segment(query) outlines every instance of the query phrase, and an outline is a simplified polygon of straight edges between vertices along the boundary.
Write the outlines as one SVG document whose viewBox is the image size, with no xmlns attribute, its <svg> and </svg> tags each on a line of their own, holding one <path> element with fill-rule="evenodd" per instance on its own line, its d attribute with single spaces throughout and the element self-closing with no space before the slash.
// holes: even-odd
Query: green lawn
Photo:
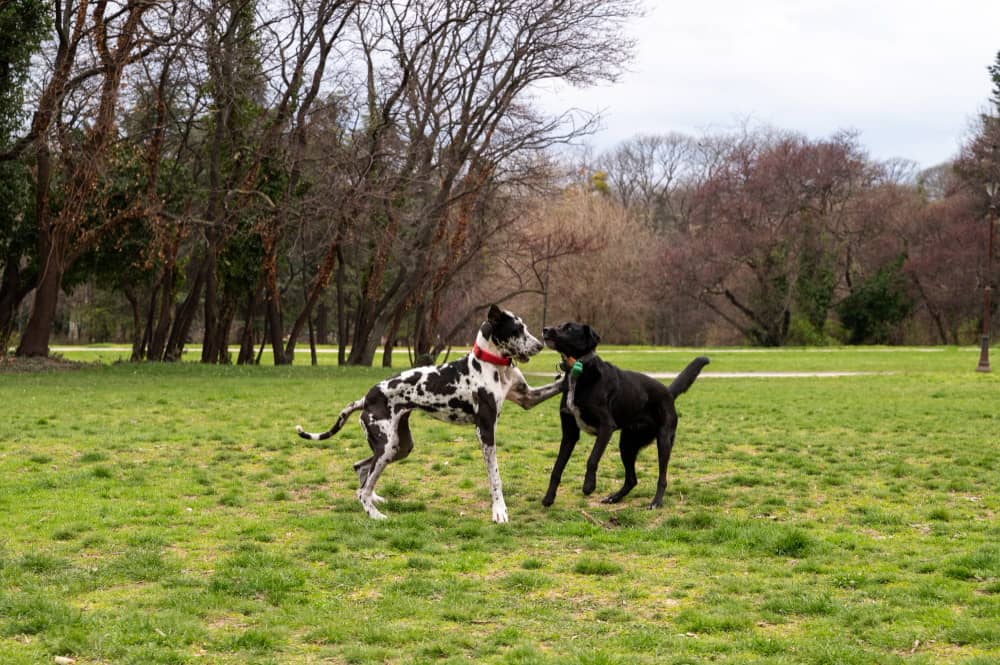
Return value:
<svg viewBox="0 0 1000 665">
<path fill-rule="evenodd" d="M 972 348 L 745 351 L 607 349 L 604 357 L 623 366 L 676 373 L 698 352 L 714 360 L 680 404 L 681 421 L 663 510 L 644 510 L 655 489 L 655 451 L 639 455 L 640 484 L 621 506 L 598 503 L 621 483 L 621 465 L 612 446 L 600 469 L 597 495 L 584 498 L 579 490 L 591 438 L 585 437 L 569 465 L 555 506 L 540 506 L 560 435 L 555 399 L 527 413 L 508 403 L 499 424 L 499 459 L 511 524 L 492 525 L 484 466 L 471 428 L 449 426 L 419 415 L 412 420 L 417 446 L 408 460 L 388 468 L 379 487 L 389 521 L 368 521 L 356 500 L 352 463 L 368 454 L 356 423 L 329 441 L 312 443 L 294 437 L 295 424 L 317 431 L 330 425 L 340 408 L 390 372 L 379 368 L 98 365 L 58 372 L 0 374 L 0 664 L 52 663 L 55 656 L 73 657 L 77 663 L 813 663 L 995 663 L 1000 661 L 1000 356 L 993 375 L 974 373 L 978 352 Z M 712 377 L 712 373 L 869 371 L 857 377 Z M 557 356 L 547 351 L 523 369 L 551 375 Z M 93 360 L 92 352 L 63 352 L 67 358 Z"/>
</svg>

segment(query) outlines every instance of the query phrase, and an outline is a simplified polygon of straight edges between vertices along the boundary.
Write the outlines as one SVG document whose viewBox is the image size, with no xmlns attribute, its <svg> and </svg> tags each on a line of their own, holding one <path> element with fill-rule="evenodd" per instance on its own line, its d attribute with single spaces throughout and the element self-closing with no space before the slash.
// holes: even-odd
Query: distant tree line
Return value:
<svg viewBox="0 0 1000 665">
<path fill-rule="evenodd" d="M 404 342 L 414 363 L 433 362 L 455 341 L 465 342 L 488 303 L 502 301 L 524 313 L 534 327 L 566 317 L 587 320 L 610 342 L 678 344 L 965 343 L 979 331 L 984 286 L 996 283 L 997 268 L 986 256 L 989 204 L 983 183 L 1000 177 L 1000 59 L 988 68 L 994 84 L 990 105 L 954 162 L 918 174 L 911 163 L 873 161 L 852 132 L 817 140 L 773 128 L 748 126 L 705 136 L 640 135 L 602 154 L 569 158 L 561 146 L 578 143 L 597 128 L 598 117 L 582 113 L 544 114 L 533 102 L 538 86 L 556 81 L 583 86 L 617 79 L 635 47 L 622 31 L 640 12 L 634 0 L 578 0 L 567 2 L 428 0 L 365 2 L 346 0 L 6 0 L 0 7 L 0 355 L 14 342 L 18 356 L 46 355 L 70 304 L 91 330 L 130 338 L 133 360 L 177 360 L 190 342 L 201 342 L 201 361 L 254 363 L 266 347 L 277 364 L 292 363 L 299 344 L 337 343 L 342 364 L 372 364 L 380 347 L 384 365 Z"/>
<path fill-rule="evenodd" d="M 649 283 L 659 286 L 652 294 L 654 311 L 670 312 L 654 335 L 658 342 L 740 342 L 766 346 L 827 343 L 969 342 L 979 328 L 984 285 L 992 278 L 986 271 L 988 200 L 983 181 L 1000 173 L 1000 153 L 991 154 L 996 128 L 986 117 L 980 134 L 968 143 L 956 162 L 921 173 L 903 161 L 872 161 L 853 133 L 842 132 L 821 141 L 770 128 L 746 128 L 731 133 L 695 138 L 679 136 L 641 137 L 627 142 L 601 160 L 609 176 L 611 197 L 656 231 L 659 242 Z"/>
</svg>

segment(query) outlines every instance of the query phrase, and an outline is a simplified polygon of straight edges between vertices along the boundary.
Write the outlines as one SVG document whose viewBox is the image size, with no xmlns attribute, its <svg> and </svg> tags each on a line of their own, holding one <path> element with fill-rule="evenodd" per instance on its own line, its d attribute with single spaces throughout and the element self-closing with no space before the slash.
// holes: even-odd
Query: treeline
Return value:
<svg viewBox="0 0 1000 665">
<path fill-rule="evenodd" d="M 647 242 L 650 270 L 633 273 L 651 313 L 629 324 L 644 332 L 640 338 L 661 343 L 747 343 L 766 346 L 838 343 L 967 343 L 979 338 L 985 285 L 996 284 L 997 266 L 987 261 L 990 200 L 984 183 L 1000 178 L 1000 133 L 996 118 L 986 115 L 955 161 L 920 173 L 905 161 L 872 161 L 853 133 L 842 132 L 821 141 L 770 128 L 752 128 L 695 138 L 677 135 L 638 137 L 596 160 L 602 179 L 596 186 L 654 235 Z"/>
<path fill-rule="evenodd" d="M 547 116 L 531 105 L 536 85 L 556 80 L 582 86 L 616 78 L 633 47 L 621 29 L 637 12 L 636 1 L 420 0 L 410 2 L 203 0 L 58 0 L 52 7 L 37 0 L 13 0 L 3 5 L 3 40 L 40 44 L 34 70 L 22 58 L 3 86 L 10 90 L 32 78 L 41 84 L 28 90 L 24 132 L 7 131 L 0 160 L 18 185 L 3 215 L 3 301 L 0 330 L 12 335 L 22 299 L 29 298 L 27 321 L 19 328 L 18 355 L 46 355 L 61 292 L 86 279 L 121 293 L 131 307 L 134 359 L 175 360 L 199 329 L 205 362 L 228 361 L 228 340 L 241 341 L 237 362 L 249 362 L 255 340 L 263 333 L 277 363 L 290 363 L 322 300 L 333 294 L 336 337 L 349 351 L 344 362 L 369 364 L 381 339 L 396 339 L 404 329 L 420 356 L 434 356 L 456 328 L 477 315 L 477 306 L 510 294 L 488 292 L 477 278 L 499 245 L 531 243 L 521 236 L 521 198 L 550 182 L 549 148 L 592 131 L 597 118 L 577 113 Z M 41 29 L 18 30 L 20 17 L 34 14 Z M 462 294 L 459 309 L 445 312 L 456 292 Z"/>
<path fill-rule="evenodd" d="M 0 355 L 15 341 L 17 355 L 46 355 L 53 332 L 69 324 L 130 337 L 134 360 L 176 360 L 190 342 L 201 342 L 203 362 L 256 362 L 265 346 L 278 364 L 292 362 L 299 343 L 337 342 L 343 363 L 370 364 L 381 348 L 385 364 L 399 342 L 410 347 L 413 362 L 433 362 L 453 341 L 465 343 L 489 302 L 506 302 L 536 327 L 563 317 L 587 320 L 614 342 L 687 344 L 746 343 L 762 345 L 889 342 L 968 343 L 980 330 L 984 286 L 996 280 L 986 255 L 989 202 L 983 184 L 999 176 L 1000 61 L 989 69 L 996 87 L 992 104 L 954 162 L 919 174 L 907 163 L 873 161 L 850 132 L 816 140 L 771 128 L 751 127 L 700 137 L 672 135 L 637 137 L 605 153 L 569 159 L 562 147 L 592 134 L 599 118 L 574 111 L 552 117 L 532 103 L 540 87 L 556 80 L 582 86 L 616 79 L 634 48 L 621 31 L 639 12 L 633 0 L 560 2 L 441 0 L 366 3 L 341 0 L 66 1 L 10 0 L 0 6 L 0 49 L 10 64 L 0 76 Z"/>
</svg>

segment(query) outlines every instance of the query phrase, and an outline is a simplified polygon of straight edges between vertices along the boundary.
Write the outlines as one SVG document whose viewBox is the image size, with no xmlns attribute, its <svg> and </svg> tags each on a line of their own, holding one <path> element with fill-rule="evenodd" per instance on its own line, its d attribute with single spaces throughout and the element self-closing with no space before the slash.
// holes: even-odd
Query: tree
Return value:
<svg viewBox="0 0 1000 665">
<path fill-rule="evenodd" d="M 689 214 L 686 195 L 690 190 L 695 175 L 693 153 L 697 146 L 693 138 L 676 133 L 665 135 L 642 135 L 626 140 L 602 156 L 598 162 L 607 173 L 613 194 L 623 206 L 652 228 L 667 232 L 684 223 Z"/>
<path fill-rule="evenodd" d="M 567 319 L 586 321 L 598 329 L 606 343 L 625 343 L 646 337 L 652 291 L 640 287 L 655 257 L 654 231 L 615 202 L 595 191 L 583 191 L 571 188 L 549 204 L 543 213 L 547 219 L 538 221 L 530 231 L 558 247 L 563 242 L 563 253 L 545 262 L 549 275 L 549 312 L 546 317 L 545 325 Z"/>
<path fill-rule="evenodd" d="M 699 174 L 691 194 L 689 229 L 674 237 L 664 253 L 669 289 L 694 297 L 741 333 L 749 342 L 770 347 L 787 343 L 794 318 L 800 316 L 810 326 L 821 331 L 836 294 L 857 268 L 851 251 L 875 230 L 870 211 L 858 205 L 862 193 L 878 188 L 884 179 L 879 168 L 868 160 L 852 135 L 841 133 L 825 141 L 811 141 L 795 134 L 759 129 L 699 142 Z"/>
<path fill-rule="evenodd" d="M 402 6 L 387 4 L 384 12 L 370 15 L 365 43 L 369 111 L 365 116 L 367 163 L 362 190 L 373 193 L 361 237 L 354 246 L 361 286 L 354 322 L 350 363 L 370 364 L 379 337 L 393 338 L 392 329 L 408 310 L 415 314 L 415 330 L 435 330 L 442 300 L 456 276 L 479 257 L 511 217 L 496 214 L 490 201 L 505 188 L 527 181 L 534 171 L 532 155 L 590 131 L 594 126 L 592 117 L 574 126 L 575 116 L 545 117 L 532 109 L 528 98 L 533 86 L 548 79 L 583 85 L 616 78 L 632 50 L 632 42 L 620 33 L 624 22 L 636 14 L 636 4 L 630 0 L 557 3 L 443 0 Z M 381 53 L 392 54 L 388 63 Z"/>
<path fill-rule="evenodd" d="M 857 285 L 848 296 L 842 299 L 835 308 L 842 323 L 848 331 L 848 343 L 854 344 L 871 343 L 885 344 L 899 340 L 893 337 L 897 326 L 909 316 L 913 304 L 908 295 L 905 277 L 901 270 L 905 257 L 901 256 L 890 264 L 879 269 L 874 276 Z"/>
<path fill-rule="evenodd" d="M 38 49 L 50 23 L 48 4 L 39 0 L 5 0 L 0 6 L 0 153 L 10 149 L 10 142 L 23 117 L 24 87 L 28 77 L 31 57 Z"/>
<path fill-rule="evenodd" d="M 6 355 L 13 330 L 15 310 L 33 287 L 37 270 L 37 257 L 33 251 L 34 240 L 31 209 L 31 174 L 27 163 L 12 148 L 11 143 L 23 117 L 24 91 L 32 55 L 37 51 L 49 25 L 48 5 L 38 0 L 8 0 L 0 4 L 0 359 Z"/>
<path fill-rule="evenodd" d="M 161 58 L 148 66 L 140 90 L 156 114 L 135 113 L 137 139 L 149 135 L 148 179 L 153 245 L 151 256 L 161 267 L 148 303 L 149 357 L 158 360 L 177 360 L 198 321 L 203 327 L 202 362 L 228 362 L 230 332 L 240 312 L 244 318 L 238 362 L 253 361 L 254 321 L 263 309 L 276 364 L 290 361 L 298 328 L 285 346 L 282 301 L 288 290 L 283 274 L 283 254 L 289 245 L 294 219 L 301 219 L 302 162 L 310 125 L 308 118 L 328 71 L 328 62 L 345 25 L 357 4 L 355 0 L 292 1 L 266 4 L 211 0 L 191 7 L 185 35 L 161 51 Z"/>
<path fill-rule="evenodd" d="M 48 344 L 63 278 L 78 258 L 120 221 L 113 217 L 88 227 L 86 222 L 96 218 L 86 212 L 89 206 L 102 205 L 92 195 L 116 133 L 115 124 L 124 72 L 146 42 L 141 19 L 157 5 L 151 2 L 132 1 L 119 5 L 103 0 L 64 1 L 55 4 L 56 54 L 51 73 L 38 101 L 28 133 L 16 142 L 12 151 L 19 154 L 30 145 L 34 152 L 36 178 L 34 219 L 38 237 L 39 274 L 30 316 L 17 350 L 18 356 L 44 356 L 48 354 Z M 96 56 L 93 61 L 82 60 L 83 47 L 91 47 Z M 92 79 L 96 81 L 95 90 L 87 90 L 82 84 Z M 76 113 L 67 105 L 71 102 L 80 103 Z M 67 124 L 67 118 L 79 124 Z M 53 145 L 53 132 L 58 143 Z"/>
</svg>

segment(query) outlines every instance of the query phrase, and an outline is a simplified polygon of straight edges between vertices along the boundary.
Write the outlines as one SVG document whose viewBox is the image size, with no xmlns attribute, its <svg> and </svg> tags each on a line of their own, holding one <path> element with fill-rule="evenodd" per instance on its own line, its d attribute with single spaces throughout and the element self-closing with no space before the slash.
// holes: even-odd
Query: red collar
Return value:
<svg viewBox="0 0 1000 665">
<path fill-rule="evenodd" d="M 474 344 L 472 352 L 475 357 L 491 364 L 503 366 L 509 366 L 513 363 L 511 357 L 499 356 L 491 353 L 480 348 L 478 344 Z"/>
</svg>

